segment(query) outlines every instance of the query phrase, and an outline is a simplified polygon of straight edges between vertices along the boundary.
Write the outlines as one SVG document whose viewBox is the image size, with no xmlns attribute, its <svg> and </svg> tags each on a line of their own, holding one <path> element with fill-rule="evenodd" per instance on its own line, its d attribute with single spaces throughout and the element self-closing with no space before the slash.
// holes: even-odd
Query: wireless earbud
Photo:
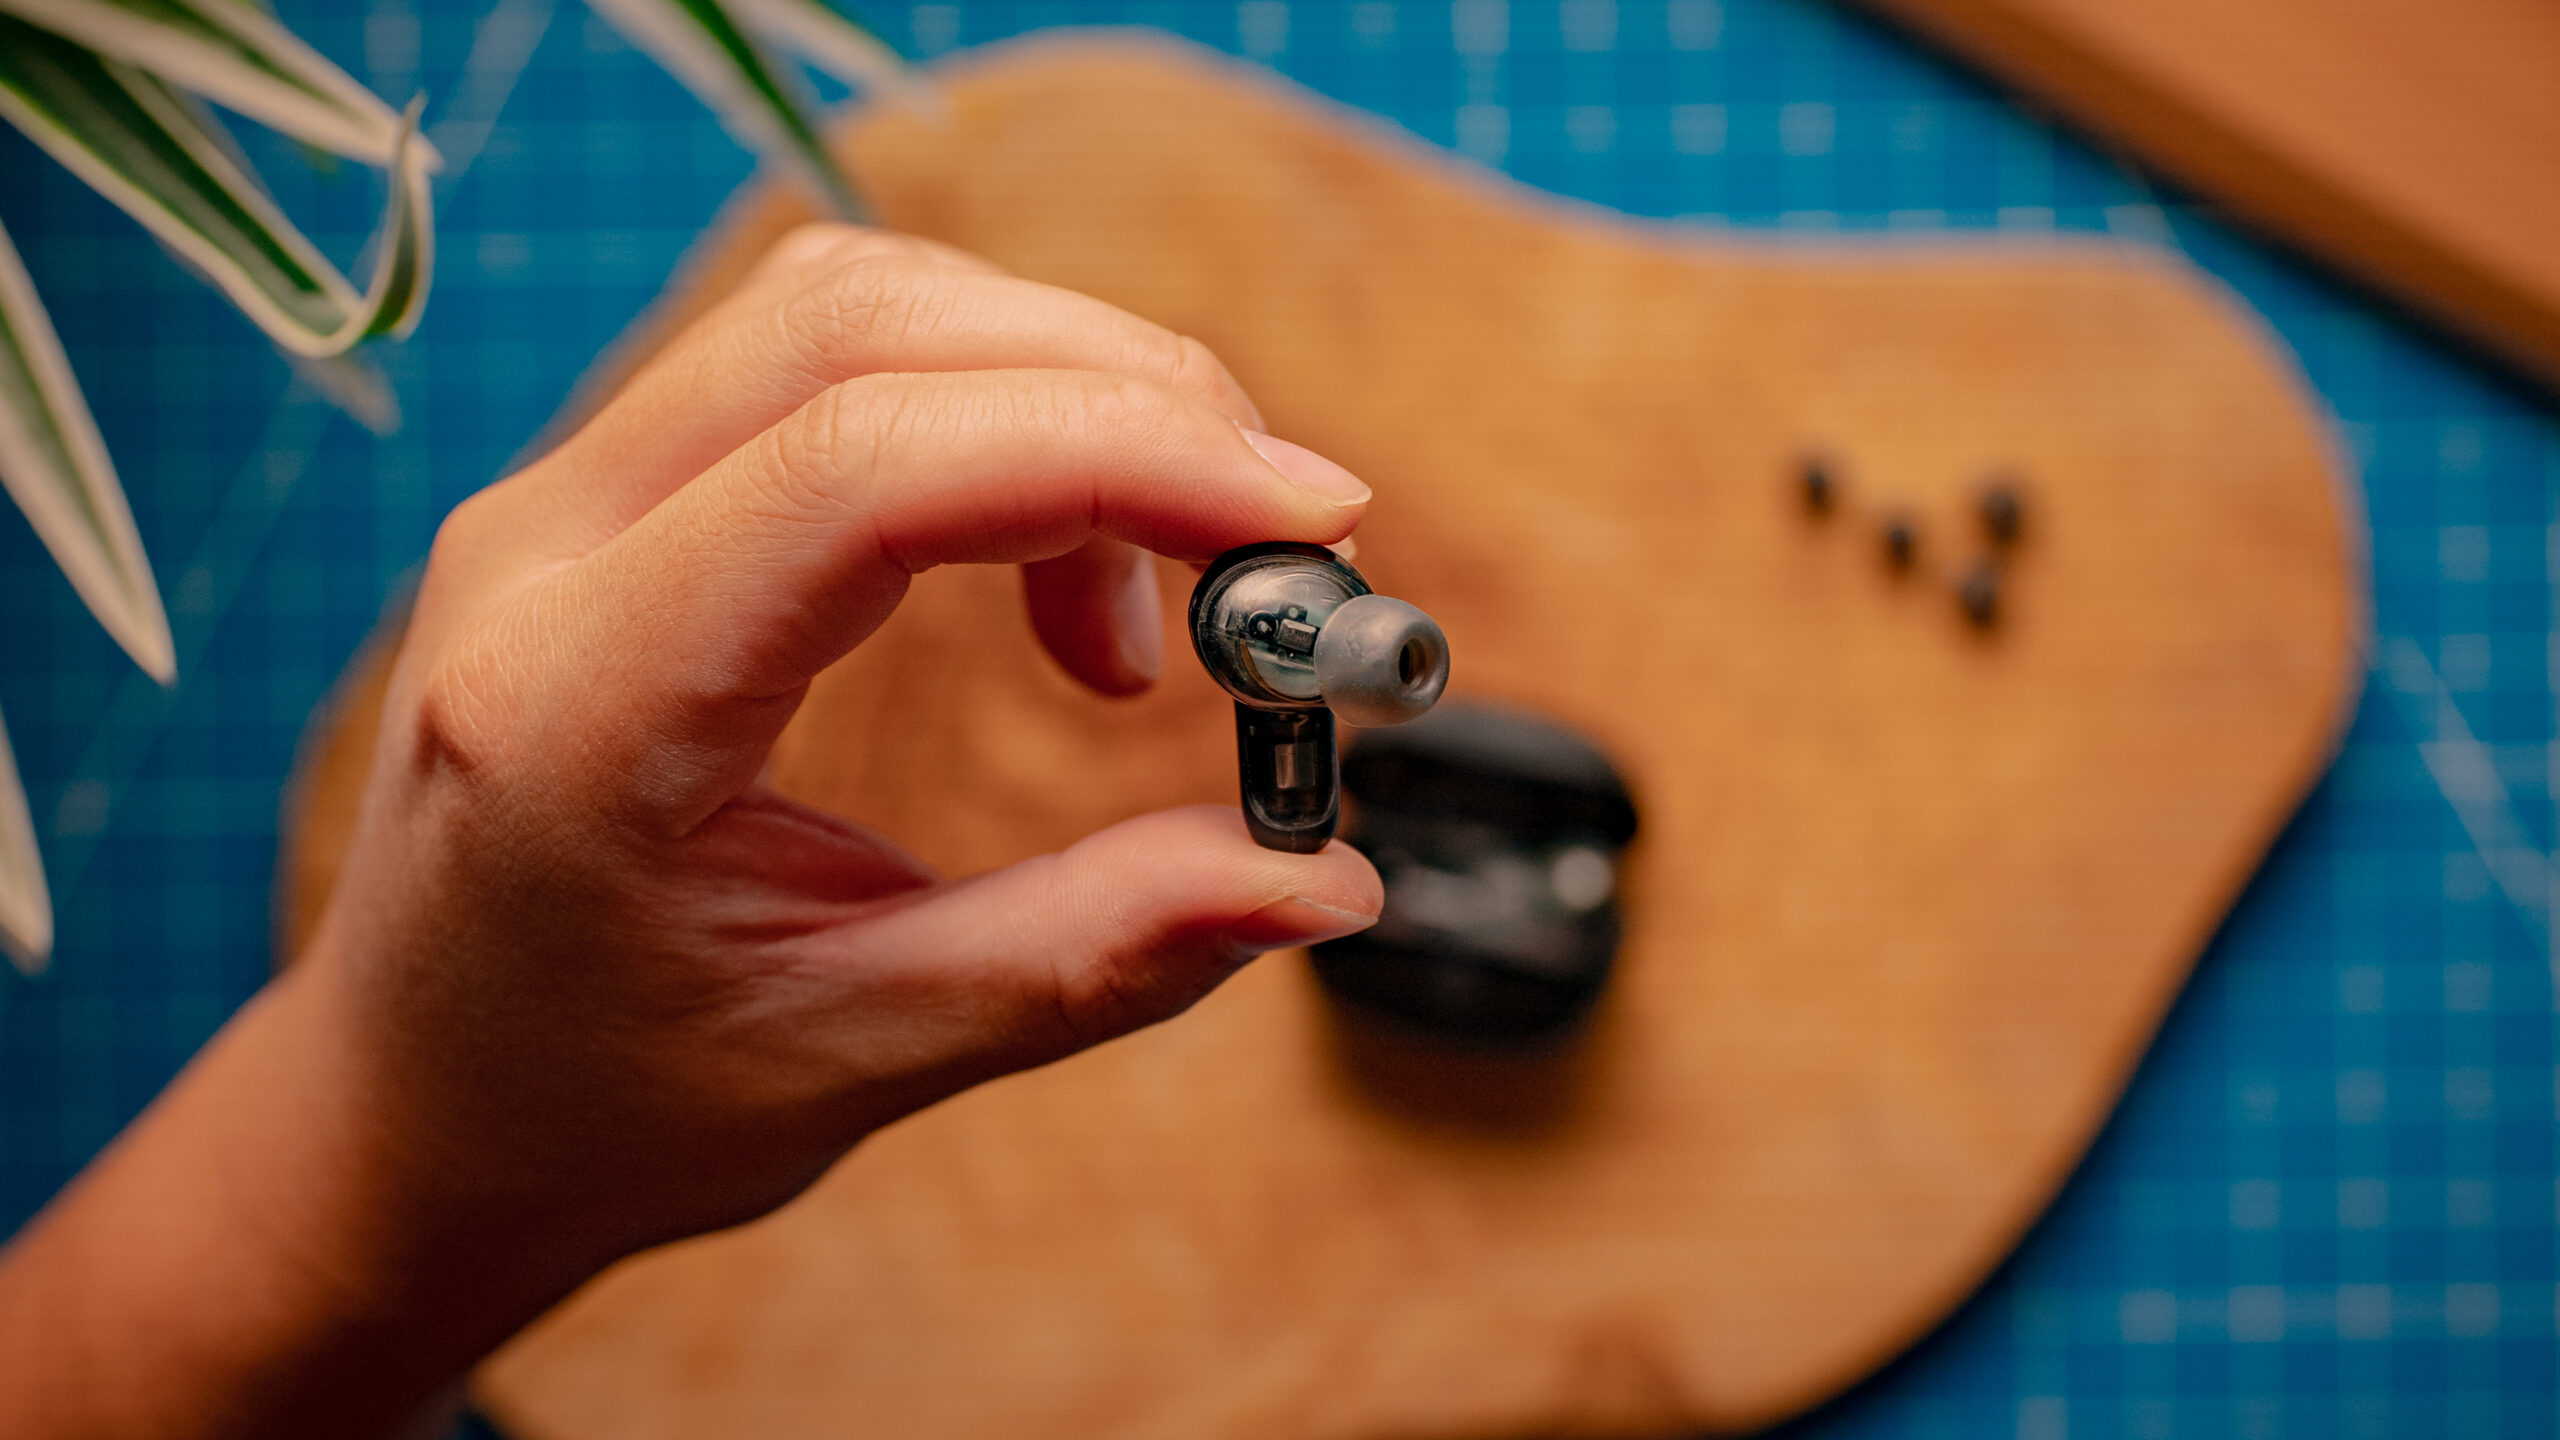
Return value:
<svg viewBox="0 0 2560 1440">
<path fill-rule="evenodd" d="M 1333 833 L 1341 809 L 1333 717 L 1364 727 L 1392 726 L 1420 717 L 1438 700 L 1447 682 L 1450 656 L 1445 635 L 1427 615 L 1409 603 L 1374 594 L 1356 569 L 1322 546 L 1273 541 L 1228 551 L 1212 562 L 1194 590 L 1187 613 L 1194 647 L 1208 673 L 1234 697 L 1243 810 L 1254 839 L 1267 848 L 1307 854 L 1321 848 Z"/>
</svg>

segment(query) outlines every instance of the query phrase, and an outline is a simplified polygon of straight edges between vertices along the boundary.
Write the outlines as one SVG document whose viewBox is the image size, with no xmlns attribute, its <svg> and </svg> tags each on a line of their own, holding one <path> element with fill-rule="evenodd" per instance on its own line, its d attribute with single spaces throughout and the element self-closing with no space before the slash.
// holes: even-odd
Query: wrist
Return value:
<svg viewBox="0 0 2560 1440">
<path fill-rule="evenodd" d="M 344 968 L 314 956 L 249 1004 L 135 1125 L 0 1256 L 0 1342 L 27 1383 L 0 1389 L 0 1432 L 121 1435 L 398 1434 L 438 1404 L 474 1361 L 575 1285 L 590 1268 L 436 1173 L 433 1149 L 411 1144 L 345 1010 Z"/>
</svg>

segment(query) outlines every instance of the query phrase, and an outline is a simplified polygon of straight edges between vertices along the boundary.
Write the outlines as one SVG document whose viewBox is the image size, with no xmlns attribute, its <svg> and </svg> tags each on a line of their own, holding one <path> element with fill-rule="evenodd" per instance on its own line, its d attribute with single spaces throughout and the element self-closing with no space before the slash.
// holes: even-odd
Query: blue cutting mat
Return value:
<svg viewBox="0 0 2560 1440">
<path fill-rule="evenodd" d="M 2342 756 L 2212 946 L 2115 1120 L 2055 1208 L 1981 1294 L 1905 1360 L 1792 1430 L 1805 1436 L 2553 1436 L 2555 1338 L 2554 680 L 2560 677 L 2560 413 L 2453 348 L 2057 129 L 1960 70 L 1866 20 L 1805 0 L 1458 0 L 1453 4 L 1242 2 L 875 6 L 889 37 L 923 56 L 1061 22 L 1154 24 L 1246 56 L 1539 186 L 1632 212 L 1765 230 L 2097 229 L 2177 247 L 2256 306 L 2332 409 L 2370 506 L 2379 636 L 2373 676 Z M 0 519 L 0 699 L 33 799 L 62 921 L 55 970 L 37 983 L 0 979 L 0 1232 L 16 1228 L 133 1115 L 263 976 L 279 792 L 300 725 L 451 504 L 501 471 L 751 165 L 689 99 L 570 0 L 386 0 L 284 5 L 303 33 L 390 97 L 424 88 L 446 154 L 437 294 L 417 339 L 379 352 L 408 423 L 377 440 L 314 399 L 268 348 L 125 221 L 13 136 L 0 140 L 0 215 L 25 249 L 111 442 L 171 606 L 185 680 L 165 694 L 137 676 L 82 613 L 21 522 Z M 371 182 L 258 145 L 287 205 L 345 258 L 370 222 Z"/>
</svg>

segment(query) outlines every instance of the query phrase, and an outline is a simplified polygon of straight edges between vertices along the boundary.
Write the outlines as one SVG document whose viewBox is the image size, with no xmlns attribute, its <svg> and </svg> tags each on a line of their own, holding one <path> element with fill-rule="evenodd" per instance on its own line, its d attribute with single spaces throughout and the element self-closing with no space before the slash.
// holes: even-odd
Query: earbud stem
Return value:
<svg viewBox="0 0 2560 1440">
<path fill-rule="evenodd" d="M 1334 833 L 1341 808 L 1333 712 L 1324 708 L 1266 709 L 1237 703 L 1235 709 L 1243 813 L 1255 841 L 1266 848 L 1304 854 L 1320 850 Z"/>
</svg>

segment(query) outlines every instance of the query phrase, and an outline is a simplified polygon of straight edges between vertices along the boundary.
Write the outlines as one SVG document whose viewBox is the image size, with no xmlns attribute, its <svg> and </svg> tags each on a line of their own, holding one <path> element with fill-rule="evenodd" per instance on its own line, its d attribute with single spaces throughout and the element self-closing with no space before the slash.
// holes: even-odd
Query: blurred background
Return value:
<svg viewBox="0 0 2560 1440">
<path fill-rule="evenodd" d="M 2052 1210 L 1978 1296 L 1911 1354 L 1786 1432 L 1806 1436 L 2549 1436 L 2560 1428 L 2554 1010 L 2555 691 L 2560 688 L 2560 409 L 2543 393 L 2021 103 L 1947 56 L 1856 11 L 1805 0 L 1458 0 L 1453 3 L 1078 3 L 863 5 L 857 12 L 912 58 L 1060 24 L 1153 25 L 1252 60 L 1538 188 L 1635 214 L 1752 231 L 2093 231 L 2174 248 L 2254 307 L 2328 409 L 2372 526 L 2373 670 L 2340 757 L 2211 945 L 2118 1112 Z M 437 182 L 439 265 L 426 323 L 408 343 L 373 347 L 397 394 L 402 427 L 377 438 L 312 391 L 258 333 L 130 222 L 13 132 L 0 136 L 0 209 L 51 309 L 122 475 L 172 616 L 182 680 L 162 691 L 93 624 L 23 521 L 0 518 L 0 701 L 31 798 L 60 922 L 52 969 L 35 981 L 0 971 L 0 1234 L 17 1229 L 166 1082 L 267 974 L 280 792 L 304 723 L 457 501 L 502 473 L 755 164 L 703 108 L 575 0 L 283 1 L 283 19 L 382 96 L 428 95 L 427 127 L 451 163 Z M 286 144 L 242 130 L 287 210 L 345 264 L 375 220 L 379 183 L 359 165 L 314 169 Z"/>
</svg>

